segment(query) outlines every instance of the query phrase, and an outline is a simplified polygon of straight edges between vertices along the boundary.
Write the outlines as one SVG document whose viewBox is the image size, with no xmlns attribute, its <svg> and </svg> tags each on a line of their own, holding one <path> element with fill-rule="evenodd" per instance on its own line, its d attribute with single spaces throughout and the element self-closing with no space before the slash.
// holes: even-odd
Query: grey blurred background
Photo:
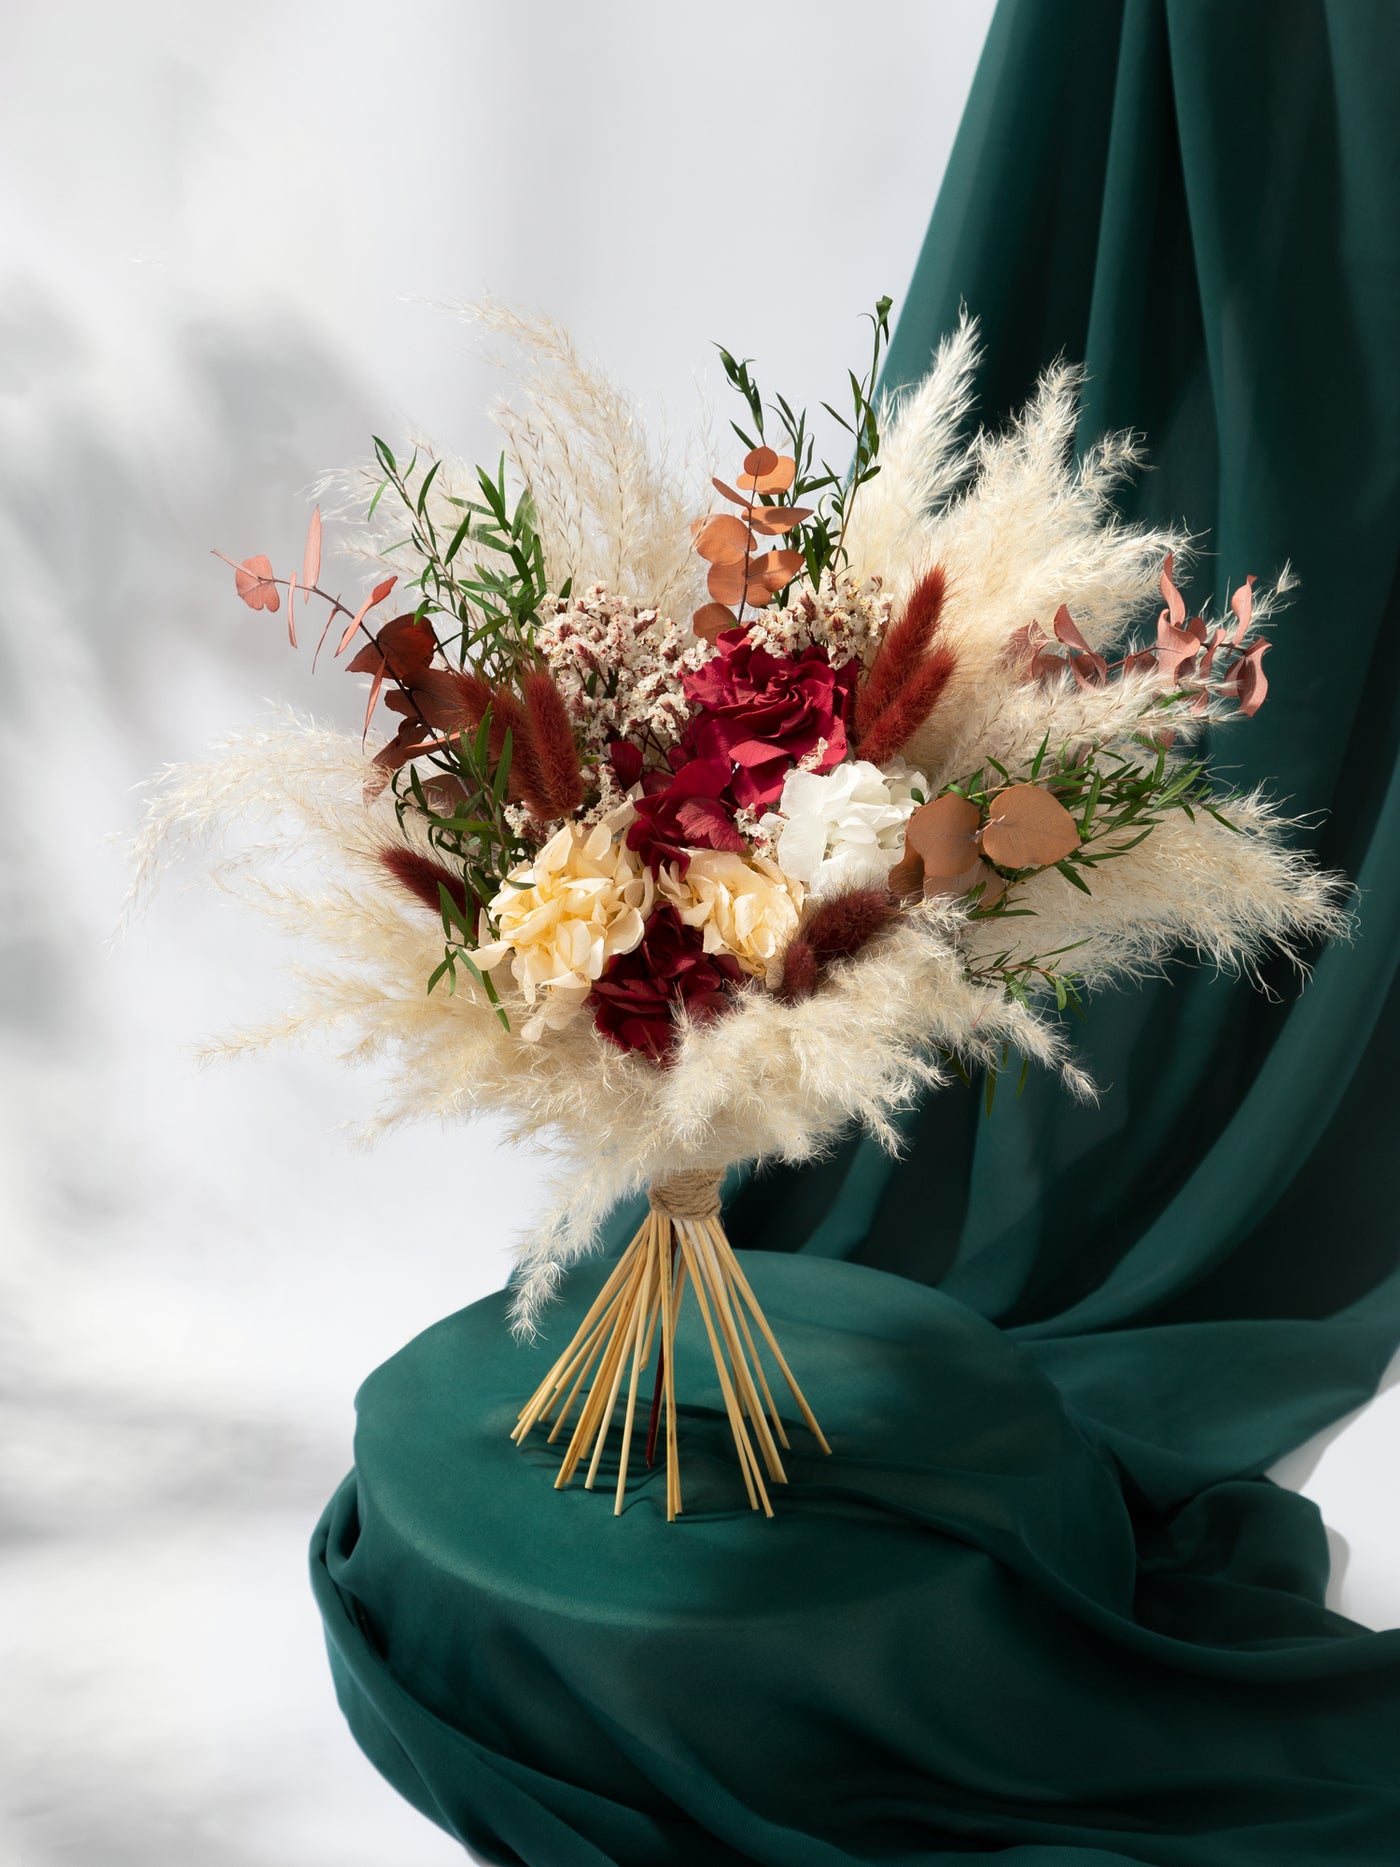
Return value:
<svg viewBox="0 0 1400 1867">
<path fill-rule="evenodd" d="M 716 389 L 712 339 L 758 358 L 794 398 L 820 399 L 863 346 L 859 313 L 907 285 L 991 12 L 991 0 L 810 0 L 776 27 L 751 6 L 419 0 L 396 8 L 245 0 L 236 8 L 62 0 L 41 10 L 6 5 L 0 89 L 0 605 L 5 676 L 0 932 L 5 1054 L 0 1159 L 4 1341 L 0 1405 L 0 1862 L 48 1867 L 423 1867 L 463 1856 L 379 1781 L 339 1722 L 304 1572 L 308 1532 L 349 1462 L 352 1394 L 361 1377 L 422 1327 L 501 1283 L 531 1174 L 488 1127 L 402 1134 L 357 1154 L 344 1130 L 371 1106 L 376 1086 L 308 1053 L 204 1072 L 192 1060 L 201 1039 L 275 1007 L 284 953 L 230 903 L 177 877 L 123 945 L 107 946 L 126 880 L 116 834 L 135 825 L 139 780 L 284 698 L 353 724 L 355 684 L 288 651 L 279 623 L 240 606 L 208 547 L 298 562 L 310 482 L 381 434 L 426 429 L 463 454 L 495 457 L 484 409 L 501 385 L 478 340 L 442 307 L 483 292 L 553 315 L 680 434 Z M 1400 1435 L 1400 1389 L 1293 1458 L 1281 1475 L 1319 1499 L 1335 1537 L 1337 1606 L 1374 1626 L 1400 1623 L 1389 1471 Z M 747 185 L 754 155 L 777 144 L 823 241 L 788 245 Z M 405 1222 L 407 1195 L 449 1185 L 472 1225 L 436 1238 Z"/>
</svg>

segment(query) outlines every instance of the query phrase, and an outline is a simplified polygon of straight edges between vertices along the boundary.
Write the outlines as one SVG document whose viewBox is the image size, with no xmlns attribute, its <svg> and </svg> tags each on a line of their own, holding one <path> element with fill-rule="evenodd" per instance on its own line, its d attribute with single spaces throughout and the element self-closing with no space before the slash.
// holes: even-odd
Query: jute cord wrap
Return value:
<svg viewBox="0 0 1400 1867">
<path fill-rule="evenodd" d="M 671 1219 L 703 1220 L 719 1214 L 721 1177 L 706 1169 L 686 1169 L 652 1180 L 649 1190 L 650 1207 L 654 1212 Z"/>
<path fill-rule="evenodd" d="M 719 1217 L 721 1175 L 706 1169 L 682 1169 L 656 1177 L 649 1190 L 649 1210 L 640 1228 L 609 1274 L 567 1347 L 519 1415 L 512 1437 L 522 1445 L 534 1427 L 554 1417 L 548 1440 L 557 1441 L 577 1401 L 580 1407 L 555 1483 L 562 1488 L 587 1457 L 585 1488 L 593 1488 L 616 1408 L 622 1400 L 623 1427 L 614 1514 L 623 1510 L 641 1372 L 655 1354 L 656 1367 L 646 1435 L 646 1464 L 652 1466 L 663 1421 L 667 1516 L 672 1522 L 682 1510 L 677 1441 L 676 1334 L 684 1291 L 692 1286 L 713 1359 L 750 1506 L 773 1516 L 765 1480 L 786 1483 L 781 1454 L 790 1445 L 759 1355 L 758 1340 L 765 1344 L 822 1451 L 831 1451 L 738 1262 Z"/>
</svg>

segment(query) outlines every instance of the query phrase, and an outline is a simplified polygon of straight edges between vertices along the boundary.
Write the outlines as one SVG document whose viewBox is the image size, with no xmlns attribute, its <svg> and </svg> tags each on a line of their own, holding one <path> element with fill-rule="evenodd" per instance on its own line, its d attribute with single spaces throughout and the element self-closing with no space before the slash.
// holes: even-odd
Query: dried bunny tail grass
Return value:
<svg viewBox="0 0 1400 1867">
<path fill-rule="evenodd" d="M 462 308 L 462 315 L 514 344 L 525 355 L 515 398 L 504 400 L 494 413 L 516 471 L 532 492 L 552 586 L 571 578 L 578 589 L 599 580 L 630 602 L 668 614 L 687 610 L 699 599 L 701 567 L 690 548 L 689 521 L 706 501 L 651 445 L 639 406 L 596 367 L 582 360 L 566 332 L 547 318 L 529 316 L 490 300 Z"/>
<path fill-rule="evenodd" d="M 928 374 L 917 385 L 882 399 L 876 412 L 881 434 L 880 474 L 856 496 L 846 542 L 854 575 L 881 574 L 891 581 L 891 594 L 903 596 L 923 556 L 929 515 L 949 496 L 969 469 L 970 459 L 960 431 L 974 404 L 973 380 L 981 357 L 977 323 L 963 310 L 957 329 L 942 339 Z"/>
<path fill-rule="evenodd" d="M 1252 972 L 1262 953 L 1281 950 L 1302 968 L 1305 949 L 1314 942 L 1348 936 L 1352 924 L 1347 904 L 1352 888 L 1346 877 L 1319 869 L 1311 855 L 1284 840 L 1302 825 L 1284 815 L 1260 791 L 1220 801 L 1233 830 L 1200 810 L 1193 821 L 1181 812 L 1169 812 L 1142 844 L 1090 871 L 1088 898 L 1050 870 L 1019 886 L 1016 905 L 1032 908 L 1034 917 L 1003 924 L 994 919 L 971 925 L 967 942 L 970 959 L 1008 951 L 1014 958 L 1045 954 L 1081 941 L 1063 963 L 1092 986 L 1159 973 L 1169 952 L 1183 946 L 1219 969 Z"/>
</svg>

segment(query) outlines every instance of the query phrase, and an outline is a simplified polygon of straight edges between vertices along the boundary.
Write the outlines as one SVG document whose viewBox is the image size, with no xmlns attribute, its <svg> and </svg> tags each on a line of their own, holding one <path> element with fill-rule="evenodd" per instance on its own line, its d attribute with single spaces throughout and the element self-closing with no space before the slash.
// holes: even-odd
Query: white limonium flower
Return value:
<svg viewBox="0 0 1400 1867">
<path fill-rule="evenodd" d="M 683 877 L 675 864 L 666 866 L 658 880 L 658 895 L 673 905 L 683 923 L 701 929 L 706 952 L 732 954 L 744 971 L 774 984 L 780 974 L 782 953 L 797 931 L 805 890 L 763 855 L 693 849 Z"/>
<path fill-rule="evenodd" d="M 536 1042 L 546 1031 L 564 1027 L 581 1008 L 611 957 L 631 951 L 639 944 L 656 895 L 651 873 L 619 838 L 636 813 L 628 803 L 591 827 L 568 823 L 538 850 L 532 862 L 514 871 L 489 905 L 499 936 L 471 956 L 482 971 L 488 973 L 510 956 L 514 981 L 533 1011 L 519 1031 L 523 1039 Z"/>
<path fill-rule="evenodd" d="M 782 872 L 802 883 L 818 900 L 854 887 L 879 885 L 901 856 L 907 819 L 930 792 L 926 778 L 899 758 L 882 769 L 866 761 L 849 761 L 822 775 L 795 768 L 786 779 L 777 812 L 765 816 L 762 823 Z"/>
</svg>

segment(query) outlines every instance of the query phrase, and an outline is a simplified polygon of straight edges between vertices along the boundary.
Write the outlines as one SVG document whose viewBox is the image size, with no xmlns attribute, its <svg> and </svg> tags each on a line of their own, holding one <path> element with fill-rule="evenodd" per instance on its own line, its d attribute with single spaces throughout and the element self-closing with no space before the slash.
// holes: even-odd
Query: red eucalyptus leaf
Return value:
<svg viewBox="0 0 1400 1867">
<path fill-rule="evenodd" d="M 707 589 L 718 605 L 735 604 L 743 600 L 746 593 L 746 582 L 742 560 L 738 563 L 712 564 L 707 577 Z"/>
<path fill-rule="evenodd" d="M 1256 642 L 1232 665 L 1224 685 L 1224 691 L 1236 694 L 1240 712 L 1246 717 L 1253 717 L 1264 703 L 1268 693 L 1268 681 L 1262 669 L 1262 658 L 1271 645 L 1268 641 L 1261 640 Z"/>
<path fill-rule="evenodd" d="M 1186 615 L 1185 602 L 1173 579 L 1174 554 L 1167 553 L 1159 580 L 1159 587 L 1167 607 L 1165 613 L 1171 624 L 1178 628 L 1184 623 Z"/>
<path fill-rule="evenodd" d="M 805 561 L 801 552 L 792 549 L 772 550 L 750 562 L 750 577 L 769 594 L 776 594 L 803 568 Z"/>
</svg>

